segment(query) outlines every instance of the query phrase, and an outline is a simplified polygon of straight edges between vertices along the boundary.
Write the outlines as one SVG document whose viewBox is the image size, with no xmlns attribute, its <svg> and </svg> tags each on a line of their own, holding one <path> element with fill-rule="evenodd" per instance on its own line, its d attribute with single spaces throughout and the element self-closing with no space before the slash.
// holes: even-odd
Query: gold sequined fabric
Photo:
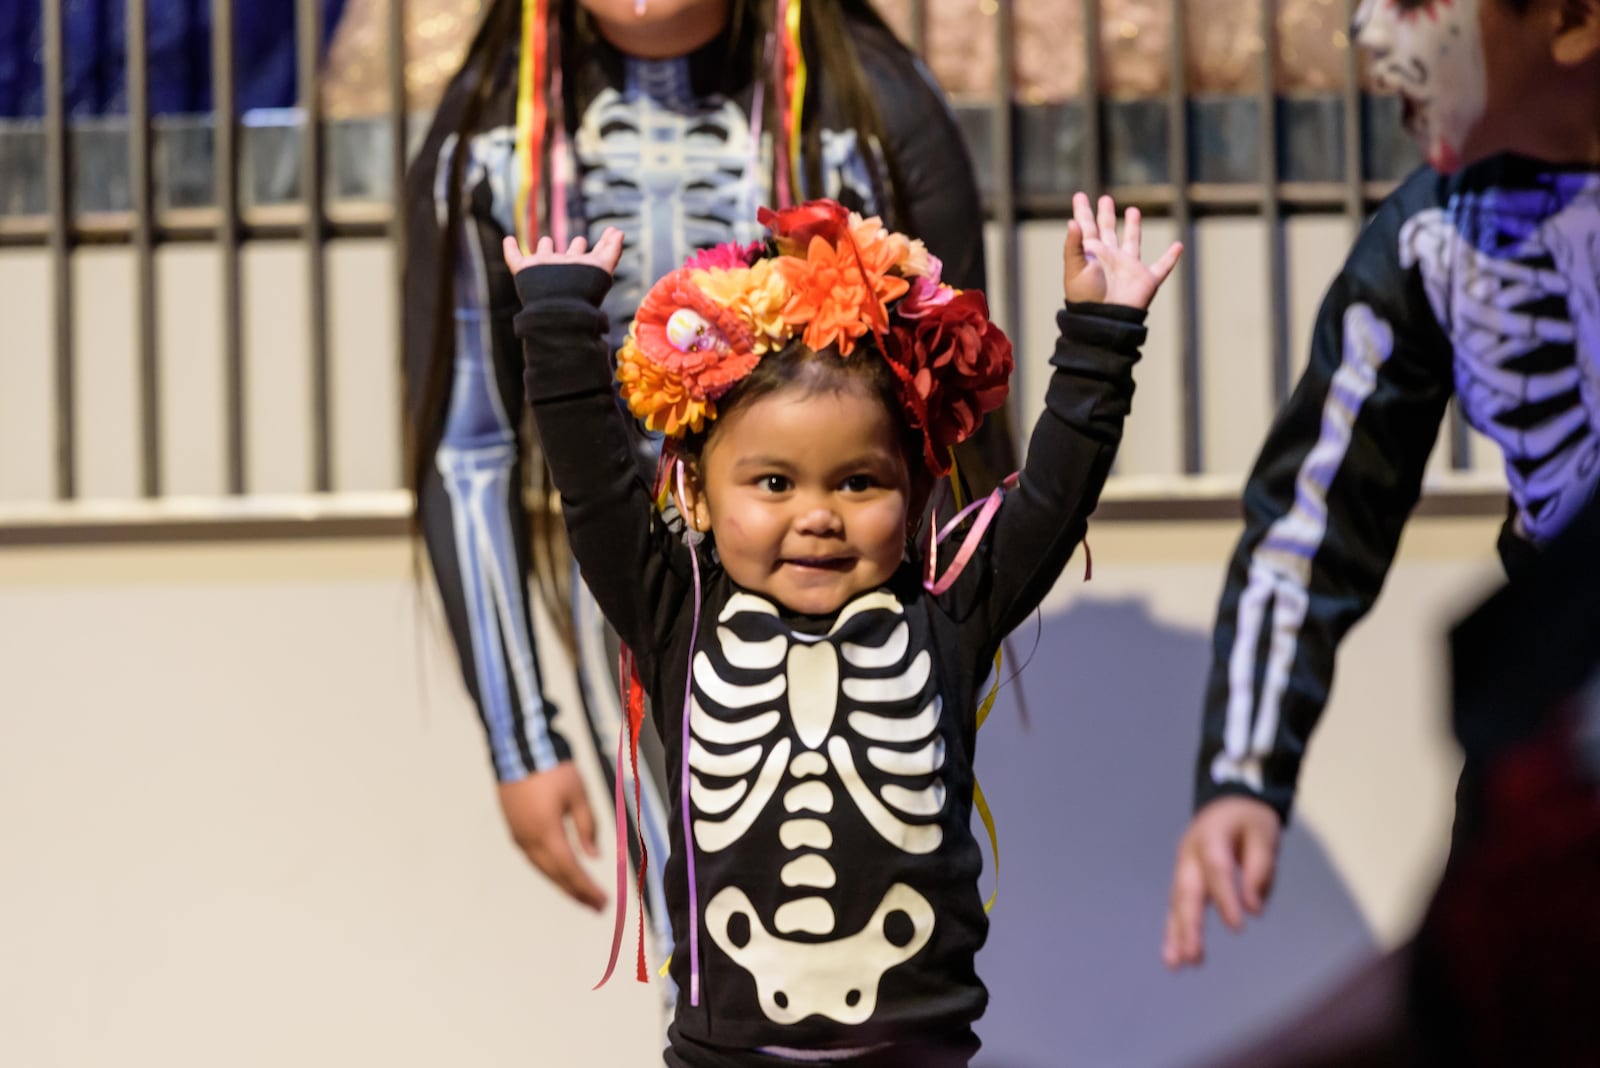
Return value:
<svg viewBox="0 0 1600 1068">
<path fill-rule="evenodd" d="M 1182 0 L 1186 27 L 1186 83 L 1190 93 L 1251 93 L 1259 90 L 1262 73 L 1261 0 Z M 1031 103 L 1062 101 L 1080 96 L 1085 85 L 1084 8 L 1080 0 L 1014 0 L 1016 98 Z M 1113 97 L 1146 97 L 1166 94 L 1170 85 L 1173 0 L 1100 0 L 1100 92 Z M 1350 0 L 1266 0 L 1276 4 L 1276 90 L 1281 93 L 1331 92 L 1343 86 Z M 926 0 L 925 26 L 929 65 L 947 92 L 959 96 L 993 96 L 998 73 L 997 0 Z M 907 39 L 911 39 L 912 0 L 876 0 L 888 20 Z"/>
<path fill-rule="evenodd" d="M 386 115 L 389 108 L 388 25 L 390 0 L 348 0 L 330 45 L 322 83 L 324 114 L 333 119 Z M 479 22 L 483 0 L 405 0 L 406 80 L 409 110 L 420 112 L 431 111 L 449 80 L 458 69 Z"/>
</svg>

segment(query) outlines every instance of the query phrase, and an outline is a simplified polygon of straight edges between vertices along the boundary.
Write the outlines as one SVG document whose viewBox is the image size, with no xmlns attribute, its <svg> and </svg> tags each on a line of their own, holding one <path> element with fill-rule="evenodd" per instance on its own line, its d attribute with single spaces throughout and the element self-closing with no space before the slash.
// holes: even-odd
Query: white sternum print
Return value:
<svg viewBox="0 0 1600 1068">
<path fill-rule="evenodd" d="M 920 952 L 932 936 L 936 914 L 925 894 L 902 881 L 890 884 L 864 926 L 840 933 L 834 901 L 851 892 L 850 870 L 837 863 L 834 827 L 853 810 L 892 848 L 911 855 L 932 854 L 944 839 L 937 819 L 945 812 L 944 743 L 939 733 L 940 701 L 931 684 L 931 657 L 925 649 L 908 656 L 910 627 L 898 600 L 879 590 L 847 604 L 827 636 L 797 634 L 781 621 L 773 604 L 751 594 L 737 593 L 719 615 L 715 658 L 703 650 L 694 655 L 688 762 L 695 848 L 708 854 L 746 847 L 764 871 L 774 853 L 782 860 L 777 876 L 787 892 L 770 916 L 762 914 L 738 885 L 714 886 L 703 917 L 713 942 L 754 979 L 762 1013 L 775 1023 L 793 1024 L 816 1014 L 849 1025 L 872 1017 L 883 975 Z M 775 843 L 745 841 L 761 816 L 775 803 L 783 806 Z M 755 641 L 740 636 L 740 631 L 772 635 Z"/>
</svg>

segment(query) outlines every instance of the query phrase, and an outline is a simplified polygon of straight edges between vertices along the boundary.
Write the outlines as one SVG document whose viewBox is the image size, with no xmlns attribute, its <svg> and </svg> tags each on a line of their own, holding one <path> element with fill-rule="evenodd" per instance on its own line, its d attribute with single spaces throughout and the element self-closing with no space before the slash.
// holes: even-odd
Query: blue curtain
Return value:
<svg viewBox="0 0 1600 1068">
<path fill-rule="evenodd" d="M 126 113 L 126 0 L 0 0 L 0 117 L 39 117 L 43 114 L 42 49 L 42 3 L 61 3 L 64 21 L 66 106 L 71 115 L 84 116 Z M 151 111 L 156 114 L 209 112 L 212 108 L 211 75 L 211 5 L 209 0 L 149 0 L 148 32 Z M 234 0 L 236 96 L 241 110 L 292 106 L 296 101 L 295 4 L 290 0 Z M 324 22 L 323 51 L 345 7 L 345 0 L 320 0 Z"/>
</svg>

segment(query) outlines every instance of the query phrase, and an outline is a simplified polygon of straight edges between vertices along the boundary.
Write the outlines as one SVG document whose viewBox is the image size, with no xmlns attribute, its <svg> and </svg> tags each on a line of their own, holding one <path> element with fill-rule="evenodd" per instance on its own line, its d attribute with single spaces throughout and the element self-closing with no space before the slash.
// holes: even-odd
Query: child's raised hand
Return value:
<svg viewBox="0 0 1600 1068">
<path fill-rule="evenodd" d="M 609 226 L 591 250 L 586 238 L 581 236 L 573 238 L 565 252 L 557 252 L 552 238 L 546 236 L 539 239 L 532 254 L 524 254 L 515 236 L 507 236 L 503 243 L 504 258 L 513 275 L 528 267 L 550 264 L 588 264 L 613 274 L 621 255 L 623 240 L 622 231 Z"/>
<path fill-rule="evenodd" d="M 1148 307 L 1155 293 L 1179 261 L 1183 245 L 1173 243 L 1154 264 L 1147 266 L 1140 260 L 1141 222 L 1138 208 L 1127 208 L 1122 237 L 1118 241 L 1116 208 L 1111 196 L 1100 197 L 1097 217 L 1086 194 L 1077 193 L 1073 201 L 1074 215 L 1064 247 L 1064 293 L 1069 302 L 1114 303 L 1141 309 Z"/>
</svg>

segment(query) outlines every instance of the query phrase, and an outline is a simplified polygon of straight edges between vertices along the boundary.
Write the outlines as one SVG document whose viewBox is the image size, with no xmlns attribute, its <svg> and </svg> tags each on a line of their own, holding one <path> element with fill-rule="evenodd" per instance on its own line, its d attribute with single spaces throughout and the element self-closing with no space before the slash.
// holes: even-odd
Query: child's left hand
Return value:
<svg viewBox="0 0 1600 1068">
<path fill-rule="evenodd" d="M 589 248 L 587 239 L 581 236 L 574 238 L 565 253 L 556 251 L 553 239 L 548 236 L 540 237 L 533 254 L 524 254 L 515 236 L 507 236 L 503 243 L 503 256 L 513 275 L 529 267 L 541 265 L 572 264 L 585 264 L 597 267 L 612 275 L 620 259 L 624 235 L 616 228 L 608 227 L 593 248 Z"/>
<path fill-rule="evenodd" d="M 1118 242 L 1116 209 L 1112 197 L 1102 196 L 1099 200 L 1098 219 L 1091 209 L 1088 196 L 1079 192 L 1073 199 L 1074 219 L 1070 222 L 1064 249 L 1064 290 L 1067 301 L 1113 303 L 1140 309 L 1147 308 L 1158 289 L 1176 265 L 1182 252 L 1182 244 L 1174 242 L 1154 264 L 1147 267 L 1140 258 L 1141 218 L 1138 208 L 1127 208 L 1122 239 Z"/>
</svg>

